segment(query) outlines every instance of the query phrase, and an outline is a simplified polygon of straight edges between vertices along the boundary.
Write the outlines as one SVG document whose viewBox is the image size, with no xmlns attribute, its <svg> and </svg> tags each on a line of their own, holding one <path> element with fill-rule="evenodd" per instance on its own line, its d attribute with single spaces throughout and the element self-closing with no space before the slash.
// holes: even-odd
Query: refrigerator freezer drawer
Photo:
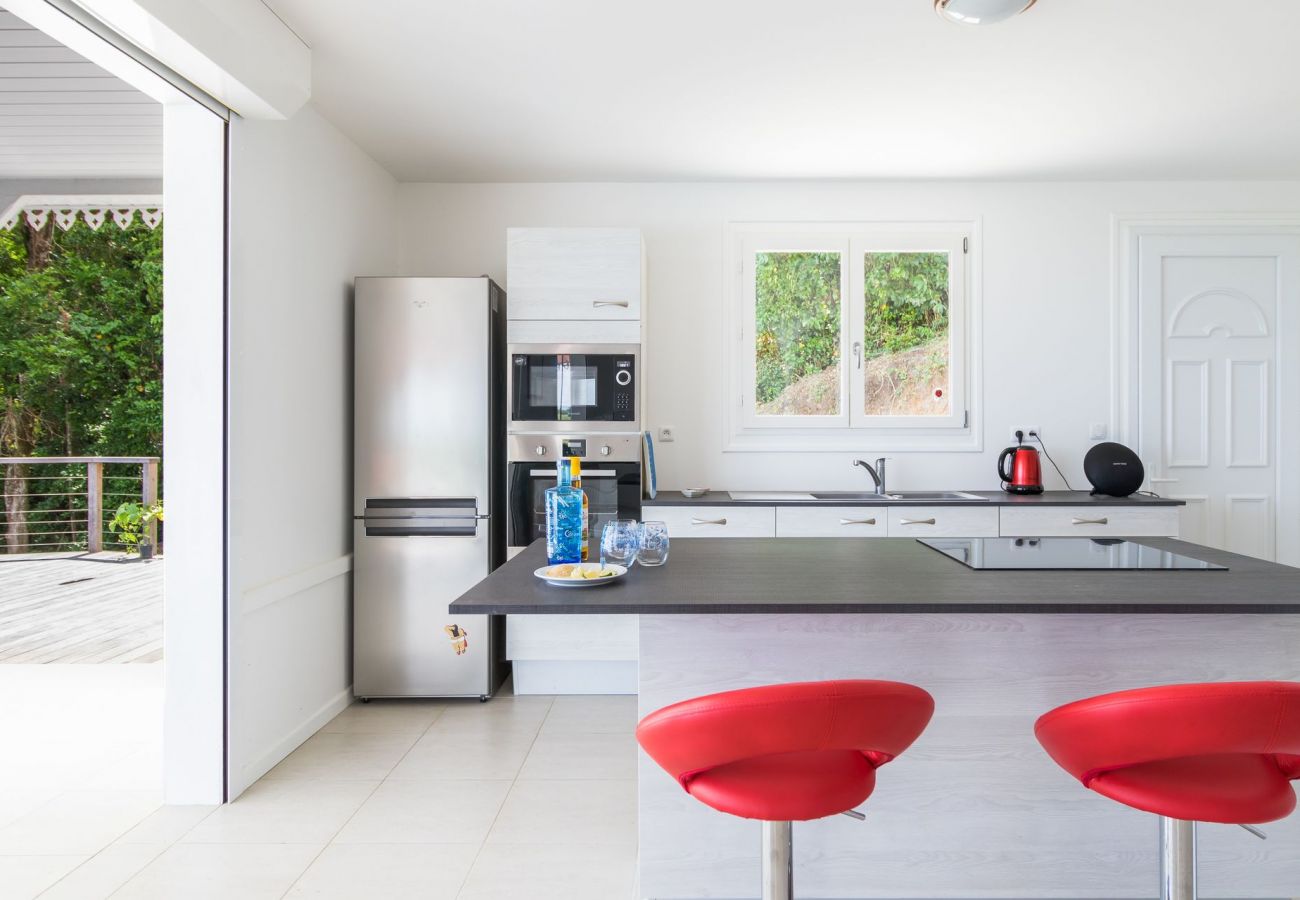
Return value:
<svg viewBox="0 0 1300 900">
<path fill-rule="evenodd" d="M 354 673 L 354 693 L 360 697 L 420 697 L 483 696 L 491 693 L 490 676 L 495 650 L 487 616 L 451 616 L 448 604 L 488 574 L 489 542 L 486 529 L 478 529 L 475 536 L 396 536 L 367 534 L 366 520 L 354 521 Z"/>
</svg>

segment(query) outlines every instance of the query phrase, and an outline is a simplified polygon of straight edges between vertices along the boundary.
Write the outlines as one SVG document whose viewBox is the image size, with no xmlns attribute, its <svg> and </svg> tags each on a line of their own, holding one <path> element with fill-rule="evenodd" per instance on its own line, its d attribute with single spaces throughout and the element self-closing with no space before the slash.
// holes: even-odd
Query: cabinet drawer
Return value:
<svg viewBox="0 0 1300 900">
<path fill-rule="evenodd" d="M 898 506 L 888 508 L 888 533 L 890 537 L 928 537 L 935 536 L 976 537 L 997 536 L 999 527 L 998 508 L 990 506 L 970 507 L 942 506 Z"/>
<path fill-rule="evenodd" d="M 643 519 L 649 521 L 659 520 L 666 522 L 671 538 L 702 537 L 774 537 L 776 533 L 775 507 L 652 506 L 643 508 Z"/>
<path fill-rule="evenodd" d="M 511 320 L 576 320 L 635 321 L 640 319 L 642 296 L 642 239 L 638 229 L 584 228 L 510 228 L 507 233 L 507 266 L 508 314 Z"/>
<path fill-rule="evenodd" d="M 776 507 L 776 536 L 781 537 L 883 537 L 887 535 L 887 509 L 880 507 Z"/>
<path fill-rule="evenodd" d="M 1002 507 L 1001 512 L 1000 532 L 1003 536 L 1020 537 L 1091 536 L 1177 536 L 1179 529 L 1179 512 L 1177 507 L 1135 507 L 1127 506 L 1045 507 Z"/>
</svg>

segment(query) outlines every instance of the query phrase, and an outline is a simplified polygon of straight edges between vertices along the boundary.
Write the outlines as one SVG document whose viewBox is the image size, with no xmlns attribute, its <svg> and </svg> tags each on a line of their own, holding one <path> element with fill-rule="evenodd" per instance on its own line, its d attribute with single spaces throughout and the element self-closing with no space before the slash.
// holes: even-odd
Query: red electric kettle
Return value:
<svg viewBox="0 0 1300 900">
<path fill-rule="evenodd" d="M 1043 492 L 1039 452 L 1034 448 L 1020 445 L 1003 449 L 998 460 L 998 471 L 1004 491 L 1015 494 L 1038 494 Z"/>
</svg>

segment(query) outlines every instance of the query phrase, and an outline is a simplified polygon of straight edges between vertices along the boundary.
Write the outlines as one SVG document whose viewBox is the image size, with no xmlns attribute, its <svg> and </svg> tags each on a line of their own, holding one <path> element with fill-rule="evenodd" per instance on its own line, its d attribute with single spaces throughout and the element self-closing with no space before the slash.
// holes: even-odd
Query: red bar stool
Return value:
<svg viewBox="0 0 1300 900">
<path fill-rule="evenodd" d="M 649 714 L 637 725 L 637 739 L 646 752 L 694 798 L 721 812 L 763 822 L 763 900 L 793 900 L 792 823 L 841 814 L 864 818 L 853 809 L 874 791 L 877 768 L 890 761 L 915 741 L 931 719 L 934 703 L 928 692 L 911 685 L 886 681 L 846 680 L 774 685 L 707 695 L 668 706 Z"/>
<path fill-rule="evenodd" d="M 1238 824 L 1260 837 L 1264 834 L 1249 825 L 1282 819 L 1294 810 L 1297 798 L 1290 782 L 1300 777 L 1300 684 L 1281 682 L 1240 682 L 1162 686 L 1111 693 L 1061 706 L 1043 715 L 1035 725 L 1035 735 L 1051 757 L 1086 787 L 1120 803 L 1161 816 L 1161 897 L 1165 900 L 1194 900 L 1196 893 L 1195 821 Z"/>
</svg>

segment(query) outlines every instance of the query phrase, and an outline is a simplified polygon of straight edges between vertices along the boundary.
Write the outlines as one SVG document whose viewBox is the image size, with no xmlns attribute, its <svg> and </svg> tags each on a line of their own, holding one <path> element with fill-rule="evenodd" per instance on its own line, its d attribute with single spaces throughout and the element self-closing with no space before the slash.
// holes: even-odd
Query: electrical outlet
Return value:
<svg viewBox="0 0 1300 900">
<path fill-rule="evenodd" d="M 675 428 L 671 426 L 661 426 L 658 431 L 658 438 L 661 443 L 669 443 L 675 441 Z"/>
<path fill-rule="evenodd" d="M 1016 425 L 1011 427 L 1009 436 L 1012 441 L 1017 441 L 1016 431 L 1023 431 L 1023 439 L 1026 444 L 1034 442 L 1029 434 L 1033 432 L 1041 436 L 1042 432 L 1040 426 L 1026 425 Z"/>
</svg>

